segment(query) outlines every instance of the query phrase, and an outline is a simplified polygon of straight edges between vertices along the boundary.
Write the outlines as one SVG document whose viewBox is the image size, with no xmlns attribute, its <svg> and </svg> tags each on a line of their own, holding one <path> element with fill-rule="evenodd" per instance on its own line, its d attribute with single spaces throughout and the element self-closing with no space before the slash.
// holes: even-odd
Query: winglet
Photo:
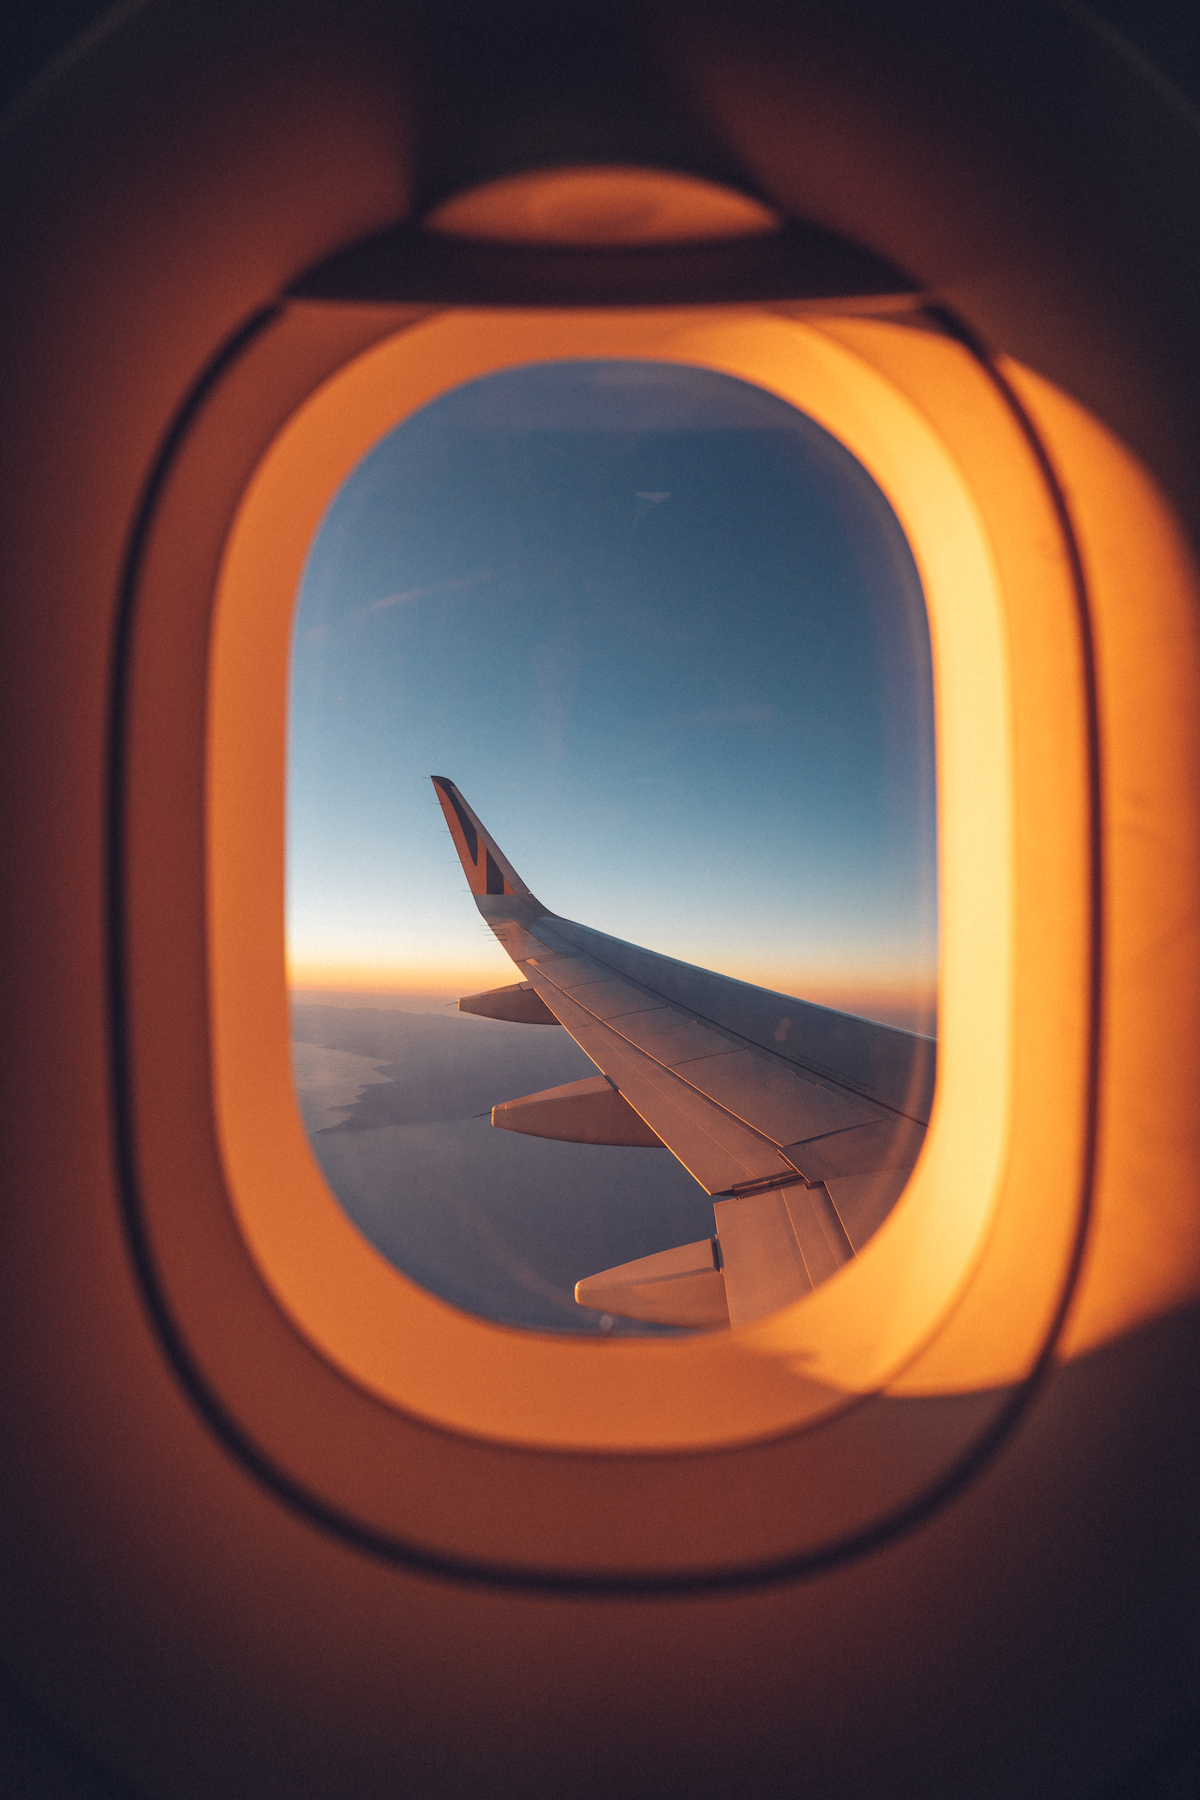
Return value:
<svg viewBox="0 0 1200 1800">
<path fill-rule="evenodd" d="M 473 896 L 510 895 L 530 900 L 534 897 L 464 800 L 454 784 L 446 777 L 431 777 Z"/>
</svg>

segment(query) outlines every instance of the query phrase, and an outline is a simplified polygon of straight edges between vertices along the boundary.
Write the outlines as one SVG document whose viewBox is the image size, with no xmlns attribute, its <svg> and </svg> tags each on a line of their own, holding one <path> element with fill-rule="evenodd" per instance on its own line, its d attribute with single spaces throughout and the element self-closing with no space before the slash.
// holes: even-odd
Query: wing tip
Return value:
<svg viewBox="0 0 1200 1800">
<path fill-rule="evenodd" d="M 477 897 L 506 897 L 534 901 L 534 896 L 508 861 L 451 779 L 443 775 L 430 775 L 431 780 L 456 847 L 471 891 Z"/>
</svg>

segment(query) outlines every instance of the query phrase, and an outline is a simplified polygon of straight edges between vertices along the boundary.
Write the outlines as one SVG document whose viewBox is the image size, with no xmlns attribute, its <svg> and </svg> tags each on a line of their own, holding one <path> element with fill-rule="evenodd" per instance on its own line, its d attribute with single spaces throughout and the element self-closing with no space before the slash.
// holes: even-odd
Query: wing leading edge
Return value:
<svg viewBox="0 0 1200 1800">
<path fill-rule="evenodd" d="M 460 1001 L 463 1010 L 531 1022 L 560 1022 L 604 1077 L 497 1106 L 492 1122 L 505 1128 L 589 1142 L 664 1144 L 713 1198 L 717 1236 L 585 1278 L 576 1287 L 577 1302 L 612 1314 L 696 1326 L 746 1323 L 804 1295 L 855 1255 L 898 1199 L 919 1153 L 932 1106 L 936 1041 L 781 995 L 628 944 L 549 912 L 522 881 L 451 781 L 431 778 L 479 911 L 522 975 L 516 985 Z"/>
</svg>

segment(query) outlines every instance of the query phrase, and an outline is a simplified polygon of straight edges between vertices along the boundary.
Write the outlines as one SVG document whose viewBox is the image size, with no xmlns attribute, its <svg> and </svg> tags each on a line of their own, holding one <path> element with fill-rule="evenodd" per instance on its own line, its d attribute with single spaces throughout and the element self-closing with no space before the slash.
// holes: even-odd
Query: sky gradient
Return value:
<svg viewBox="0 0 1200 1800">
<path fill-rule="evenodd" d="M 908 545 L 883 495 L 848 451 L 787 403 L 731 376 L 672 364 L 561 362 L 502 372 L 454 390 L 414 415 L 367 455 L 329 506 L 303 578 L 294 627 L 288 787 L 288 951 L 294 986 L 442 995 L 510 982 L 517 973 L 478 919 L 432 791 L 430 773 L 450 775 L 533 891 L 554 911 L 647 947 L 784 991 L 915 1024 L 936 983 L 936 853 L 930 658 L 924 604 Z"/>
</svg>

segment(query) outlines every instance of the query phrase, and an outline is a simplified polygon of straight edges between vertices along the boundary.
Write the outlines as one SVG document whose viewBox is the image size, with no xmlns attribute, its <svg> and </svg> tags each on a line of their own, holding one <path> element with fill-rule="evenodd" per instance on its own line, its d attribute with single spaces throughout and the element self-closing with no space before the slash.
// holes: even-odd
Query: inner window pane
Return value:
<svg viewBox="0 0 1200 1800">
<path fill-rule="evenodd" d="M 576 1280 L 714 1235 L 714 1201 L 672 1150 L 546 1138 L 491 1126 L 491 1107 L 599 1073 L 566 1029 L 458 1012 L 457 998 L 523 980 L 476 907 L 430 775 L 447 775 L 522 879 L 553 913 L 648 950 L 799 1000 L 932 1037 L 936 1018 L 936 857 L 932 683 L 927 618 L 912 554 L 896 517 L 872 478 L 833 436 L 776 395 L 708 368 L 640 361 L 557 361 L 507 370 L 456 388 L 402 423 L 361 462 L 334 498 L 311 548 L 294 624 L 289 751 L 287 932 L 297 1093 L 314 1151 L 332 1191 L 361 1230 L 398 1267 L 441 1297 L 484 1317 L 536 1330 L 625 1333 L 679 1328 L 577 1305 Z"/>
</svg>

